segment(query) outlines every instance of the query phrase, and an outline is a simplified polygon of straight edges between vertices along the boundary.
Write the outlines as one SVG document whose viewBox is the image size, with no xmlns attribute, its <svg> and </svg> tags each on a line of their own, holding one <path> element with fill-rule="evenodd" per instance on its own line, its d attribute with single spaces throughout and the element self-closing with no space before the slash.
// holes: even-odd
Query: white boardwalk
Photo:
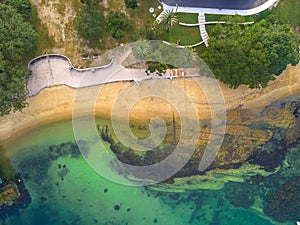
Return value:
<svg viewBox="0 0 300 225">
<path fill-rule="evenodd" d="M 209 46 L 208 41 L 209 37 L 205 27 L 205 14 L 201 13 L 199 13 L 198 16 L 198 20 L 200 32 L 201 37 L 203 41 L 207 48 Z"/>
</svg>

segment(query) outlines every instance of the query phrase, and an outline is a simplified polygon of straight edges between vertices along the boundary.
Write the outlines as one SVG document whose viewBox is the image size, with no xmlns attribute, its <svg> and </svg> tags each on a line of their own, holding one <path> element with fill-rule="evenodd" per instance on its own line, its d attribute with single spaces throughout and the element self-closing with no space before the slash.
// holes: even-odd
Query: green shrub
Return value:
<svg viewBox="0 0 300 225">
<path fill-rule="evenodd" d="M 129 8 L 134 9 L 138 6 L 137 1 L 138 0 L 124 0 L 126 8 Z"/>
</svg>

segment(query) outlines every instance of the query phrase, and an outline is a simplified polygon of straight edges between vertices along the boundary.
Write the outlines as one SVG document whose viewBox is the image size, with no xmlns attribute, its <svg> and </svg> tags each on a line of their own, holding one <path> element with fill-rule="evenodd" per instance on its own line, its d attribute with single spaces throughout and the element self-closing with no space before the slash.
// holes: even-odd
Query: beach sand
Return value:
<svg viewBox="0 0 300 225">
<path fill-rule="evenodd" d="M 95 111 L 96 115 L 104 118 L 110 118 L 112 108 L 119 93 L 128 86 L 137 84 L 130 82 L 117 82 L 109 84 L 96 86 L 80 89 L 80 92 L 76 89 L 65 86 L 57 86 L 45 89 L 35 96 L 28 98 L 29 106 L 21 112 L 17 112 L 0 118 L 0 141 L 11 137 L 15 134 L 19 134 L 25 130 L 37 128 L 38 126 L 64 120 L 68 120 L 72 119 L 72 112 L 74 101 L 76 94 L 80 93 L 80 97 L 77 103 L 83 110 L 83 114 L 88 101 L 95 92 L 101 91 L 95 105 Z M 268 87 L 261 89 L 250 89 L 243 85 L 236 89 L 232 89 L 221 83 L 220 84 L 225 100 L 227 110 L 239 107 L 257 110 L 266 106 L 278 99 L 293 95 L 300 92 L 300 64 L 294 67 L 290 66 L 274 81 L 270 81 Z M 180 94 L 173 90 L 173 86 L 178 86 L 182 88 L 192 100 L 200 119 L 204 119 L 209 118 L 211 114 L 209 106 L 205 103 L 206 97 L 199 87 L 192 78 L 180 78 L 171 80 L 160 80 L 165 86 L 173 100 L 172 104 L 176 106 L 176 104 L 182 104 Z M 153 117 L 171 118 L 175 109 L 169 102 L 160 98 L 150 97 L 137 102 L 131 110 L 130 115 L 131 119 L 144 120 Z M 153 81 L 144 81 L 142 85 L 136 87 L 140 93 L 152 87 Z M 200 78 L 200 81 L 206 83 L 208 78 Z M 208 94 L 213 95 L 213 91 Z"/>
</svg>

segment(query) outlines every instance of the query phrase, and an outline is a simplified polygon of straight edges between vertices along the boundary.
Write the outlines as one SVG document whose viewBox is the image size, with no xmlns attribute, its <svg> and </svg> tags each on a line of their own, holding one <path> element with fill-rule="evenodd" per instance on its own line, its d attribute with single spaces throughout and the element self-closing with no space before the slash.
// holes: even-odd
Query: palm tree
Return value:
<svg viewBox="0 0 300 225">
<path fill-rule="evenodd" d="M 199 64 L 199 57 L 195 51 L 194 49 L 190 48 L 186 48 L 182 49 L 179 49 L 178 56 L 178 58 L 180 66 L 184 68 L 189 67 L 200 66 L 196 64 Z"/>
<path fill-rule="evenodd" d="M 162 14 L 161 21 L 162 23 L 165 27 L 167 32 L 169 32 L 172 27 L 176 24 L 177 24 L 178 20 L 178 18 L 176 14 L 173 10 L 165 10 Z"/>
<path fill-rule="evenodd" d="M 137 59 L 142 60 L 144 60 L 148 54 L 149 55 L 151 52 L 151 48 L 150 44 L 146 41 L 139 41 L 133 44 L 135 45 L 132 48 L 134 57 Z"/>
</svg>

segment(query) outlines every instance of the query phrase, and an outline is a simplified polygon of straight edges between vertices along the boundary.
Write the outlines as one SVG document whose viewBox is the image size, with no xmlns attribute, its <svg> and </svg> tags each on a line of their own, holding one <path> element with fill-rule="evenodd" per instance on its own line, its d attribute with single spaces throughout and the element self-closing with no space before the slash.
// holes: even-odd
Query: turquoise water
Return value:
<svg viewBox="0 0 300 225">
<path fill-rule="evenodd" d="M 11 225 L 81 224 L 114 224 L 146 225 L 151 224 L 175 225 L 194 224 L 200 225 L 235 224 L 247 225 L 294 224 L 296 222 L 280 223 L 266 217 L 262 212 L 262 203 L 260 199 L 256 199 L 255 190 L 258 186 L 242 184 L 231 184 L 220 190 L 215 191 L 209 190 L 199 190 L 176 193 L 159 192 L 143 187 L 132 187 L 116 184 L 102 177 L 91 168 L 79 154 L 67 154 L 55 159 L 48 159 L 49 145 L 58 145 L 64 142 L 70 143 L 64 145 L 66 149 L 75 148 L 74 152 L 79 151 L 69 142 L 75 141 L 72 132 L 72 125 L 70 121 L 65 121 L 42 127 L 20 136 L 13 141 L 3 144 L 14 171 L 23 173 L 26 186 L 31 196 L 32 200 L 28 207 L 24 209 L 16 209 L 13 213 L 0 218 L 0 224 Z M 233 194 L 238 193 L 235 197 L 238 201 L 243 201 L 245 196 L 253 194 L 254 204 L 247 209 L 234 206 L 225 198 L 226 194 Z"/>
</svg>

